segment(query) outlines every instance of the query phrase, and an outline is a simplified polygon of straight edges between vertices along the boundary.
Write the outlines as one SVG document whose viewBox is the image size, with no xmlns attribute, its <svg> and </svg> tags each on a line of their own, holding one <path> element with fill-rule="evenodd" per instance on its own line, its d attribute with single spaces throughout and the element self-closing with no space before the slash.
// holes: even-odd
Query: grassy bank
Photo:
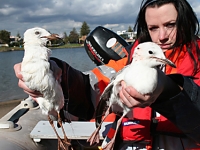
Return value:
<svg viewBox="0 0 200 150">
<path fill-rule="evenodd" d="M 63 48 L 70 48 L 83 47 L 83 44 L 67 44 L 63 45 L 54 47 L 49 47 L 50 49 Z M 15 51 L 24 50 L 23 46 L 22 48 L 18 47 L 0 47 L 0 52 L 13 51 Z"/>
</svg>

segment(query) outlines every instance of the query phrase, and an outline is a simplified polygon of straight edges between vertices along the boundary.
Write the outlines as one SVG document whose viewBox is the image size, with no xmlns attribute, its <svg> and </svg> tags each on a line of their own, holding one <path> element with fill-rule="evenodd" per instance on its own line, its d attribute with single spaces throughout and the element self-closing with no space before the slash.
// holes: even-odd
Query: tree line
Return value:
<svg viewBox="0 0 200 150">
<path fill-rule="evenodd" d="M 71 30 L 68 36 L 66 32 L 64 32 L 64 34 L 63 39 L 65 43 L 79 43 L 79 38 L 83 36 L 87 36 L 90 32 L 90 28 L 86 22 L 84 21 L 82 24 L 81 28 L 80 29 L 80 35 L 77 31 L 76 28 L 73 28 L 72 31 Z"/>
<path fill-rule="evenodd" d="M 83 41 L 79 41 L 80 37 L 87 36 L 90 32 L 90 28 L 86 22 L 84 21 L 82 24 L 82 25 L 80 29 L 80 33 L 77 32 L 76 28 L 73 28 L 72 31 L 71 30 L 68 36 L 66 32 L 63 33 L 63 40 L 65 44 L 70 43 L 83 43 Z M 17 39 L 19 40 L 15 41 L 12 42 L 10 38 L 11 33 L 8 31 L 4 30 L 0 30 L 0 43 L 7 44 L 12 47 L 15 46 L 19 46 L 23 45 L 23 40 L 20 35 L 21 34 L 17 33 L 16 37 L 18 37 Z M 127 31 L 129 32 L 133 32 L 133 29 L 129 26 Z M 56 44 L 61 43 L 61 41 L 53 41 L 52 44 Z M 120 35 L 125 39 L 126 39 L 126 35 Z"/>
<path fill-rule="evenodd" d="M 72 31 L 71 30 L 68 36 L 66 32 L 63 33 L 63 39 L 64 43 L 79 43 L 79 39 L 80 37 L 88 35 L 90 32 L 90 28 L 86 22 L 84 21 L 82 24 L 81 28 L 80 29 L 80 33 L 77 32 L 76 28 L 73 28 Z M 5 44 L 7 44 L 12 47 L 15 46 L 19 46 L 23 44 L 23 40 L 20 35 L 21 34 L 17 33 L 16 37 L 19 37 L 16 39 L 20 39 L 14 42 L 12 42 L 10 38 L 11 34 L 9 31 L 4 30 L 0 30 L 0 43 Z M 60 42 L 58 41 L 53 41 L 53 44 L 58 43 Z"/>
</svg>

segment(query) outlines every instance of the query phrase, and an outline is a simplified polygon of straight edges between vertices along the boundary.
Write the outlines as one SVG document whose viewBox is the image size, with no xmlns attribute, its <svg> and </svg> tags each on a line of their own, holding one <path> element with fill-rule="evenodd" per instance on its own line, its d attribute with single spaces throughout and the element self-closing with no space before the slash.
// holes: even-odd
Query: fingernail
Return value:
<svg viewBox="0 0 200 150">
<path fill-rule="evenodd" d="M 129 93 L 130 92 L 130 88 L 126 88 L 125 90 Z"/>
</svg>

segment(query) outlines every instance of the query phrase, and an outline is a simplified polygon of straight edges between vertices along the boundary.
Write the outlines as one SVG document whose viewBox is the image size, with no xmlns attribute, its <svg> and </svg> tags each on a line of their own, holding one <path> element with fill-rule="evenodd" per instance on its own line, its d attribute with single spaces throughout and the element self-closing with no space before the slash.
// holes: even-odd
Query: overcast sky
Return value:
<svg viewBox="0 0 200 150">
<path fill-rule="evenodd" d="M 103 0 L 99 1 L 95 0 L 0 0 L 0 30 L 6 30 L 10 32 L 15 36 L 19 33 L 22 37 L 24 32 L 27 28 L 37 27 L 42 27 L 54 33 L 63 34 L 61 33 L 66 32 L 68 36 L 71 30 L 75 27 L 79 33 L 83 21 L 86 21 L 89 26 L 91 30 L 100 25 L 105 27 L 111 29 L 116 32 L 117 31 L 127 30 L 129 26 L 133 27 L 140 6 L 141 0 Z M 200 21 L 200 0 L 188 0 L 197 15 L 197 16 Z"/>
</svg>

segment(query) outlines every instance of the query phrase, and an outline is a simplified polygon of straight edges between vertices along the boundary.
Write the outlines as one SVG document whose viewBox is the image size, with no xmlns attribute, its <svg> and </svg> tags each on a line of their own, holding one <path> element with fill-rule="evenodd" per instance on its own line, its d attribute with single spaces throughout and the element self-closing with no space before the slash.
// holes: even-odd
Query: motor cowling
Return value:
<svg viewBox="0 0 200 150">
<path fill-rule="evenodd" d="M 111 59 L 114 60 L 118 60 L 126 56 L 126 53 L 124 52 L 124 48 L 130 45 L 121 37 L 112 31 L 108 29 L 101 26 L 98 26 L 88 35 L 84 43 L 84 46 L 87 53 L 90 58 L 96 65 L 100 65 L 107 64 Z"/>
</svg>

